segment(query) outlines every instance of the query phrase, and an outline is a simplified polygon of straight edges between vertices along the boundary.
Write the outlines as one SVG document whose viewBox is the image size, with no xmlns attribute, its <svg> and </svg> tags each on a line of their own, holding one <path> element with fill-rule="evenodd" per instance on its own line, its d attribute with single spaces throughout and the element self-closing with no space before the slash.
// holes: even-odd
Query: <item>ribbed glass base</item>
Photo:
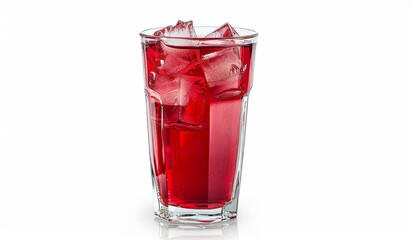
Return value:
<svg viewBox="0 0 415 240">
<path fill-rule="evenodd" d="M 154 224 L 155 236 L 158 236 L 158 240 L 177 239 L 175 240 L 182 239 L 194 240 L 197 239 L 201 240 L 203 239 L 208 240 L 219 239 L 234 240 L 238 239 L 238 226 L 236 220 L 232 220 L 223 222 L 208 224 L 199 223 L 199 224 L 180 223 L 172 222 L 167 222 L 158 218 L 154 218 Z"/>
<path fill-rule="evenodd" d="M 226 221 L 232 219 L 236 218 L 237 214 L 237 208 L 236 204 L 230 204 L 223 206 L 225 207 L 210 209 L 194 209 L 171 206 L 168 207 L 162 206 L 155 213 L 156 216 L 164 220 L 169 222 L 192 223 L 210 223 Z"/>
</svg>

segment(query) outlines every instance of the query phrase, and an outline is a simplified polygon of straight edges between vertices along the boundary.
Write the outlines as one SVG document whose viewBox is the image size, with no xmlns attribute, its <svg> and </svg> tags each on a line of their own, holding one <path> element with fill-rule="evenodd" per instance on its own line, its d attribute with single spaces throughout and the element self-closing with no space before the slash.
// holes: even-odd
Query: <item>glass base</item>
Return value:
<svg viewBox="0 0 415 240">
<path fill-rule="evenodd" d="M 160 240 L 180 240 L 178 239 L 187 240 L 196 240 L 194 239 L 203 240 L 220 240 L 238 240 L 238 226 L 236 220 L 231 220 L 217 223 L 207 224 L 191 224 L 185 223 L 167 222 L 157 217 L 154 220 L 154 231 Z"/>
<path fill-rule="evenodd" d="M 167 207 L 161 206 L 158 211 L 155 212 L 155 215 L 161 219 L 169 222 L 186 223 L 210 223 L 221 222 L 237 218 L 237 213 L 236 204 L 231 203 L 223 207 L 211 209 L 196 209 L 184 208 L 172 206 Z"/>
</svg>

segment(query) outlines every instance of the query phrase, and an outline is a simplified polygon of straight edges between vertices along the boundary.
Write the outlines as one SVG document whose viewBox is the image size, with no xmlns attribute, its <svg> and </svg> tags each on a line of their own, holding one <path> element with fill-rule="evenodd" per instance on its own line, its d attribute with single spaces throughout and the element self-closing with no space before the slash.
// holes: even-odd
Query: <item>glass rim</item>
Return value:
<svg viewBox="0 0 415 240">
<path fill-rule="evenodd" d="M 144 38 L 155 39 L 163 39 L 194 40 L 206 41 L 213 40 L 238 40 L 253 39 L 257 37 L 258 37 L 258 33 L 255 31 L 251 29 L 238 27 L 234 27 L 234 28 L 238 33 L 238 29 L 240 30 L 249 32 L 249 34 L 242 35 L 238 36 L 224 37 L 182 37 L 160 36 L 155 36 L 154 33 L 156 31 L 165 28 L 163 27 L 155 27 L 157 28 L 152 28 L 146 29 L 141 32 L 140 31 L 140 35 L 144 40 Z M 200 28 L 213 28 L 211 29 L 219 28 L 219 26 L 194 26 L 195 29 Z"/>
</svg>

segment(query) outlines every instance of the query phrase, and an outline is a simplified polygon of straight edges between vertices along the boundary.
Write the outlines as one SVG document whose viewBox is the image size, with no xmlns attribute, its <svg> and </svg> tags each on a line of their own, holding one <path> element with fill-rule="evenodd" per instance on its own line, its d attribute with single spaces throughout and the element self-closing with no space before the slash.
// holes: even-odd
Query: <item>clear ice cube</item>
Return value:
<svg viewBox="0 0 415 240">
<path fill-rule="evenodd" d="M 234 97 L 241 92 L 240 85 L 241 85 L 240 81 L 241 75 L 242 63 L 240 58 L 241 46 L 235 46 L 233 47 L 219 48 L 215 48 L 214 51 L 207 52 L 203 52 L 201 58 L 201 66 L 203 70 L 205 76 L 206 82 L 213 96 L 220 99 Z M 229 91 L 232 93 L 225 93 Z"/>
<path fill-rule="evenodd" d="M 189 49 L 173 47 L 166 45 L 162 40 L 160 43 L 162 55 L 162 63 L 159 68 L 164 71 L 168 74 L 184 74 L 199 64 L 200 60 L 200 51 L 197 49 L 187 48 Z"/>
<path fill-rule="evenodd" d="M 198 44 L 198 42 L 194 40 L 188 39 L 197 37 L 197 35 L 193 26 L 193 22 L 191 21 L 184 22 L 184 21 L 179 20 L 175 26 L 171 25 L 159 30 L 154 33 L 155 36 L 164 37 L 168 37 L 162 39 L 163 42 L 171 46 L 193 46 Z"/>
<path fill-rule="evenodd" d="M 226 23 L 220 27 L 211 33 L 210 33 L 204 37 L 209 38 L 215 38 L 226 37 L 230 37 L 239 36 L 239 35 L 236 31 L 229 23 Z"/>
<path fill-rule="evenodd" d="M 163 121 L 166 123 L 183 123 L 193 125 L 200 125 L 204 115 L 205 89 L 205 82 L 203 78 L 193 76 L 183 75 L 175 78 L 164 76 L 157 76 L 154 85 L 150 86 L 160 100 L 160 102 L 163 106 Z"/>
<path fill-rule="evenodd" d="M 192 38 L 193 37 L 197 37 L 196 33 L 193 27 L 193 22 L 191 21 L 184 22 L 184 21 L 179 20 L 175 26 L 170 25 L 162 29 L 155 32 L 154 34 L 155 36 L 166 37 L 188 37 Z"/>
<path fill-rule="evenodd" d="M 241 59 L 241 52 L 242 50 L 240 46 L 235 45 L 234 47 L 228 47 L 230 46 L 213 48 L 213 51 L 201 50 L 201 65 L 207 84 L 212 95 L 218 99 L 223 99 L 232 98 L 241 94 L 242 93 L 240 80 L 243 69 Z M 233 27 L 228 23 L 226 23 L 214 31 L 205 36 L 207 38 L 220 38 L 235 37 L 239 35 Z M 217 40 L 218 45 L 233 45 L 236 41 L 227 39 L 228 40 Z M 210 41 L 211 44 L 216 42 Z"/>
</svg>

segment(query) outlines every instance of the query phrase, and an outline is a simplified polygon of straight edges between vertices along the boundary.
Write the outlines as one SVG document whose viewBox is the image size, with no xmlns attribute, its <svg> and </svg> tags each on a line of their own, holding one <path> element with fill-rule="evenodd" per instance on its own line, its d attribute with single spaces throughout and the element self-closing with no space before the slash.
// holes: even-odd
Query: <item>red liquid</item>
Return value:
<svg viewBox="0 0 415 240">
<path fill-rule="evenodd" d="M 252 85 L 252 78 L 251 64 L 255 45 L 220 47 L 170 47 L 159 41 L 144 45 L 144 60 L 146 64 L 146 89 L 149 117 L 153 164 L 160 197 L 164 205 L 172 205 L 185 208 L 206 209 L 222 207 L 231 201 L 234 185 L 234 180 L 237 163 L 242 99 L 249 91 Z"/>
</svg>

